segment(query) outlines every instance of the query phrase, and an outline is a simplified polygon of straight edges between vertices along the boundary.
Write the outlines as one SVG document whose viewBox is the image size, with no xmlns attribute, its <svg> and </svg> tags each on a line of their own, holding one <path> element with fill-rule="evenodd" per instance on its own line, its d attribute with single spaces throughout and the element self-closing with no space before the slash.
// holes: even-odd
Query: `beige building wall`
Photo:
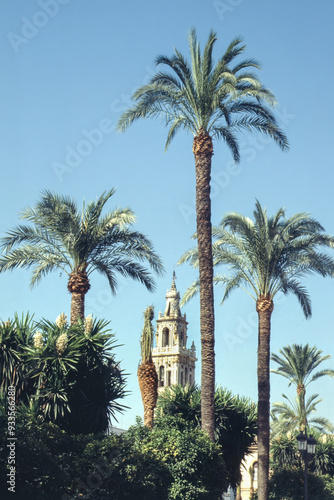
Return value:
<svg viewBox="0 0 334 500">
<path fill-rule="evenodd" d="M 258 470 L 257 466 L 258 462 L 257 446 L 255 443 L 251 448 L 249 454 L 246 455 L 243 464 L 241 468 L 242 479 L 241 484 L 241 500 L 249 500 L 251 497 L 253 491 L 256 490 L 258 485 L 257 480 L 258 475 L 257 474 Z"/>
</svg>

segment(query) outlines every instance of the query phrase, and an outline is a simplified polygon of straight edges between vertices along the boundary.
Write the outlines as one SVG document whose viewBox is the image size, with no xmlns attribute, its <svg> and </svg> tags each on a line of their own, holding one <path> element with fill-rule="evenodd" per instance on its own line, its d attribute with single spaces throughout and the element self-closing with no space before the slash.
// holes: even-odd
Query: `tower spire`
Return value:
<svg viewBox="0 0 334 500">
<path fill-rule="evenodd" d="M 167 290 L 166 297 L 166 305 L 164 315 L 167 316 L 173 316 L 175 315 L 181 317 L 181 313 L 179 304 L 180 300 L 180 295 L 176 287 L 175 281 L 176 277 L 175 271 L 173 271 L 173 277 L 171 286 L 170 290 Z"/>
</svg>

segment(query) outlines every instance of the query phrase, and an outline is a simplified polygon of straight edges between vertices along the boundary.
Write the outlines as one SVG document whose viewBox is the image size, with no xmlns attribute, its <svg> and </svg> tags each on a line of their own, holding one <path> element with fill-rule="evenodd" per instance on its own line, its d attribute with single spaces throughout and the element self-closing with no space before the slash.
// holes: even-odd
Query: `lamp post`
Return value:
<svg viewBox="0 0 334 500">
<path fill-rule="evenodd" d="M 316 445 L 316 440 L 312 436 L 308 437 L 306 432 L 305 434 L 301 431 L 297 438 L 298 445 L 298 449 L 303 459 L 305 467 L 304 472 L 304 496 L 305 500 L 308 500 L 308 464 L 310 460 L 315 453 Z"/>
</svg>

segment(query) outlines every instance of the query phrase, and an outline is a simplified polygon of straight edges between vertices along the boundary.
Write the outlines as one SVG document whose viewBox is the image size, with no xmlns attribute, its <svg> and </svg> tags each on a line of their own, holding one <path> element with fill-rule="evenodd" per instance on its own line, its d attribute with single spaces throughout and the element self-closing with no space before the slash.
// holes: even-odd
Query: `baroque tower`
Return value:
<svg viewBox="0 0 334 500">
<path fill-rule="evenodd" d="M 178 384 L 182 386 L 195 383 L 195 375 L 196 349 L 193 341 L 190 349 L 187 348 L 187 328 L 186 313 L 182 316 L 179 305 L 180 299 L 180 294 L 176 288 L 175 281 L 176 277 L 174 271 L 171 288 L 166 295 L 166 306 L 163 316 L 160 311 L 157 321 L 156 342 L 156 346 L 152 351 L 152 360 L 155 364 L 158 375 L 158 384 L 159 390 L 167 386 Z"/>
</svg>

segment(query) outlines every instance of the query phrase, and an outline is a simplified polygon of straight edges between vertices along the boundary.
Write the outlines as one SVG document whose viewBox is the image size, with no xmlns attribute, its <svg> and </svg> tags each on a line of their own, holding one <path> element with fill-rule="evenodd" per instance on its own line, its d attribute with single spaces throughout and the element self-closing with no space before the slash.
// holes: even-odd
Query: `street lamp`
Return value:
<svg viewBox="0 0 334 500">
<path fill-rule="evenodd" d="M 308 500 L 308 477 L 307 472 L 308 468 L 308 464 L 312 457 L 315 453 L 316 445 L 316 440 L 311 436 L 309 437 L 301 431 L 297 438 L 298 445 L 298 449 L 303 459 L 305 467 L 304 472 L 304 496 L 305 500 Z"/>
</svg>

